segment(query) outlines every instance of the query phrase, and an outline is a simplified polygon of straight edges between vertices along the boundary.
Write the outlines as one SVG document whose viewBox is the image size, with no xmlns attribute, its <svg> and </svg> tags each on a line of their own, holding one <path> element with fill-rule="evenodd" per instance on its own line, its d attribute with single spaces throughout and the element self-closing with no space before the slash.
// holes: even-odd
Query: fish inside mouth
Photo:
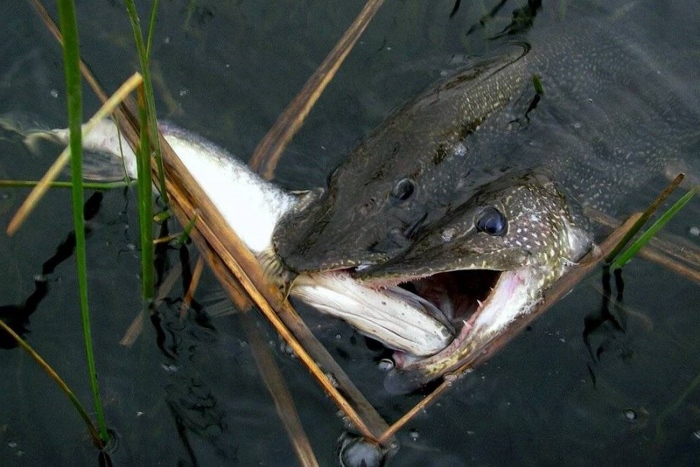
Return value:
<svg viewBox="0 0 700 467">
<path fill-rule="evenodd" d="M 399 287 L 409 293 L 419 297 L 434 306 L 425 309 L 433 313 L 433 317 L 449 327 L 456 335 L 461 331 L 465 324 L 469 322 L 477 312 L 481 304 L 487 300 L 497 282 L 501 272 L 490 270 L 456 270 L 458 271 L 443 272 L 402 282 L 392 287 Z M 370 280 L 363 283 L 375 287 L 375 281 Z M 379 279 L 376 284 L 381 284 L 383 280 Z"/>
<path fill-rule="evenodd" d="M 296 276 L 291 287 L 291 294 L 322 312 L 346 321 L 360 332 L 384 344 L 387 348 L 395 350 L 395 368 L 400 369 L 447 359 L 461 359 L 465 342 L 479 340 L 500 330 L 525 308 L 523 297 L 531 294 L 532 281 L 521 279 L 529 273 L 526 268 L 509 271 L 482 269 L 467 269 L 430 273 L 408 277 L 374 275 L 372 267 L 356 267 L 313 273 L 304 273 Z"/>
<path fill-rule="evenodd" d="M 385 380 L 385 388 L 392 393 L 401 394 L 411 392 L 433 380 L 444 376 L 458 369 L 486 350 L 489 343 L 509 328 L 512 323 L 522 315 L 529 313 L 539 298 L 538 290 L 543 281 L 536 268 L 521 267 L 510 270 L 494 270 L 476 269 L 449 271 L 410 279 L 390 286 L 382 279 L 369 279 L 362 284 L 374 287 L 384 287 L 388 290 L 402 289 L 410 300 L 424 300 L 432 306 L 424 308 L 440 314 L 439 320 L 448 322 L 453 333 L 449 343 L 433 355 L 418 356 L 409 352 L 395 351 L 393 355 L 394 367 Z"/>
<path fill-rule="evenodd" d="M 448 361 L 454 358 L 462 360 L 472 351 L 457 356 L 453 355 L 469 341 L 475 341 L 472 350 L 477 351 L 478 344 L 486 343 L 490 337 L 496 334 L 504 328 L 531 303 L 530 277 L 526 269 L 507 271 L 480 269 L 470 269 L 435 273 L 435 274 L 412 278 L 402 281 L 399 277 L 388 280 L 384 278 L 362 278 L 363 272 L 355 273 L 365 286 L 376 288 L 385 293 L 400 296 L 410 302 L 425 304 L 422 308 L 429 315 L 447 326 L 452 334 L 450 342 L 442 349 L 432 355 L 418 356 L 399 350 L 394 353 L 395 368 L 401 369 L 440 360 Z M 454 361 L 450 366 L 459 362 Z"/>
</svg>

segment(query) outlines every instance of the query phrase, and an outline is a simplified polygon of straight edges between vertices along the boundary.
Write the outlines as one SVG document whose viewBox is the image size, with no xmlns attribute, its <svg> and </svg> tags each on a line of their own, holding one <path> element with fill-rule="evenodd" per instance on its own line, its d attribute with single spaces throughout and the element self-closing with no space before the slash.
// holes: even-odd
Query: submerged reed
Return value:
<svg viewBox="0 0 700 467">
<path fill-rule="evenodd" d="M 80 415 L 89 431 L 94 444 L 101 449 L 105 447 L 105 441 L 100 434 L 87 413 L 87 412 L 78 399 L 66 383 L 42 357 L 8 325 L 4 321 L 0 320 L 0 327 L 15 340 L 22 349 L 43 369 L 46 374 L 58 384 L 61 390 L 65 393 Z"/>
</svg>

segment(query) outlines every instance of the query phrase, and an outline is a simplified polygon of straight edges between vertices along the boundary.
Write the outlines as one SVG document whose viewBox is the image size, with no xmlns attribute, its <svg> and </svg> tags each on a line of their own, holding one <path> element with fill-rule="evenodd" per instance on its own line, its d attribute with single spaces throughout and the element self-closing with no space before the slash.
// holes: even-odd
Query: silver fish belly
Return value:
<svg viewBox="0 0 700 467">
<path fill-rule="evenodd" d="M 290 293 L 320 311 L 346 321 L 357 330 L 378 340 L 388 347 L 423 356 L 434 354 L 449 344 L 453 337 L 447 326 L 431 316 L 433 305 L 426 301 L 406 298 L 404 293 L 390 289 L 376 289 L 353 279 L 346 271 L 303 274 L 296 279 Z M 297 198 L 254 174 L 248 167 L 223 149 L 201 137 L 165 122 L 159 126 L 167 141 L 229 225 L 253 253 L 260 257 L 270 250 L 273 231 L 280 219 L 296 205 Z M 123 159 L 123 166 L 129 177 L 136 178 L 136 157 L 111 120 L 104 120 L 91 132 L 84 136 L 83 143 L 85 149 L 111 155 L 115 159 Z M 34 138 L 48 137 L 66 143 L 69 136 L 68 130 L 53 130 L 31 133 L 25 138 L 30 147 Z"/>
</svg>

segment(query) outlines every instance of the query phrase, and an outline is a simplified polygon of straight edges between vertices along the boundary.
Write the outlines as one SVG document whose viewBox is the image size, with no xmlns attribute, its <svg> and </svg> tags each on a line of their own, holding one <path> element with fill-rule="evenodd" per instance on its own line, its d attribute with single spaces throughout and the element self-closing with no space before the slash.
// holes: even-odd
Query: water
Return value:
<svg viewBox="0 0 700 467">
<path fill-rule="evenodd" d="M 597 276 L 588 280 L 485 365 L 469 375 L 398 435 L 401 446 L 394 465 L 657 464 L 690 465 L 700 457 L 698 390 L 692 385 L 700 375 L 698 342 L 700 287 L 646 261 L 636 260 L 625 269 L 624 308 L 603 312 Z M 182 287 L 178 283 L 160 309 L 161 323 L 147 323 L 140 339 L 128 349 L 118 343 L 140 308 L 138 237 L 133 193 L 117 190 L 105 193 L 88 237 L 90 296 L 98 368 L 108 424 L 119 435 L 114 461 L 124 464 L 294 464 L 294 453 L 256 368 L 237 316 L 206 317 L 221 308 L 211 303 L 218 287 L 208 273 L 198 294 L 204 311 L 178 318 Z M 153 58 L 160 115 L 221 144 L 244 160 L 358 11 L 362 2 L 203 2 L 161 2 Z M 464 34 L 497 2 L 464 2 L 451 20 L 452 1 L 435 2 L 387 2 L 290 147 L 278 171 L 279 182 L 292 189 L 319 185 L 357 141 L 389 112 L 451 67 L 452 57 L 484 51 L 492 45 L 485 38 L 506 26 L 521 2 L 507 2 L 493 20 L 469 35 Z M 0 238 L 0 252 L 5 272 L 0 283 L 1 305 L 21 305 L 36 291 L 35 276 L 44 272 L 49 290 L 29 319 L 27 340 L 53 365 L 88 407 L 90 401 L 80 325 L 74 259 L 51 260 L 71 229 L 69 192 L 52 191 L 15 238 Z M 61 392 L 30 359 L 17 349 L 0 351 L 2 405 L 0 409 L 0 464 L 93 464 L 96 458 L 81 421 Z M 2 5 L 0 112 L 20 112 L 47 126 L 65 126 L 61 51 L 27 4 Z M 136 67 L 128 21 L 119 1 L 80 2 L 78 15 L 84 57 L 107 91 L 115 89 Z M 265 327 L 320 464 L 333 465 L 337 439 L 344 429 L 335 408 L 300 365 L 280 348 L 277 337 Z M 313 327 L 322 326 L 325 342 L 387 419 L 395 420 L 418 398 L 389 398 L 380 387 L 382 375 L 374 367 L 382 353 L 346 327 L 309 314 Z M 699 14 L 694 3 L 658 1 L 638 4 L 639 32 L 660 43 L 671 41 L 697 51 Z M 624 10 L 627 2 L 579 2 L 545 2 L 534 27 L 580 15 L 606 20 Z M 50 160 L 32 155 L 3 133 L 0 142 L 0 172 L 4 178 L 38 178 Z M 27 191 L 0 191 L 0 220 L 5 225 Z M 681 235 L 698 222 L 697 207 L 670 227 Z M 697 77 L 698 53 L 686 57 L 685 77 Z M 86 115 L 96 110 L 97 101 L 86 92 Z M 171 267 L 179 261 L 173 250 L 167 257 Z"/>
</svg>

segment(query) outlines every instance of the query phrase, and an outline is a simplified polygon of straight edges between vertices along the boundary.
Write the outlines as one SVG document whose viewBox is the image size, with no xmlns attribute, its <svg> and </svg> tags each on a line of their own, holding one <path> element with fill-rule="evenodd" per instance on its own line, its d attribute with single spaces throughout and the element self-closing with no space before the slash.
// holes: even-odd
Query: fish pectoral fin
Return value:
<svg viewBox="0 0 700 467">
<path fill-rule="evenodd" d="M 129 180 L 129 176 L 126 169 L 122 158 L 106 152 L 97 152 L 87 151 L 83 153 L 82 162 L 83 180 L 97 182 L 112 182 L 124 180 Z"/>
</svg>

